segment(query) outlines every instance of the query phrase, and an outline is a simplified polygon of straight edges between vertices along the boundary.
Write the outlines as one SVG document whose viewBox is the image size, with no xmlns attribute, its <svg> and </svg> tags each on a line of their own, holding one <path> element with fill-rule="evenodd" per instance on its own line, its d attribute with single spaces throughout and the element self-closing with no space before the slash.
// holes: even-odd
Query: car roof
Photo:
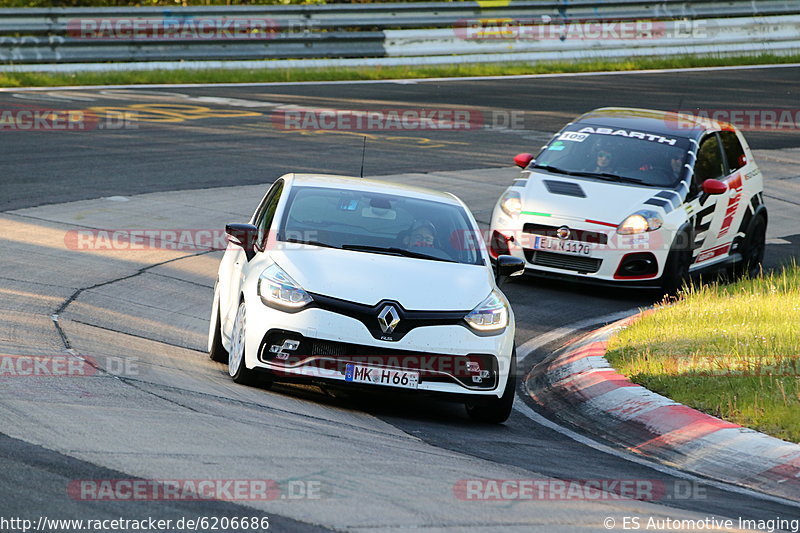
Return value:
<svg viewBox="0 0 800 533">
<path fill-rule="evenodd" d="M 717 123 L 705 118 L 669 111 L 633 108 L 611 107 L 605 107 L 592 110 L 575 119 L 572 124 L 598 125 L 628 130 L 641 130 L 665 136 L 699 139 L 706 131 L 722 129 L 734 128 L 726 123 Z"/>
<path fill-rule="evenodd" d="M 282 177 L 291 182 L 292 186 L 317 187 L 325 187 L 370 192 L 392 194 L 413 198 L 433 201 L 455 205 L 462 205 L 461 201 L 452 194 L 406 184 L 389 182 L 380 180 L 329 174 L 308 174 L 292 173 Z"/>
</svg>

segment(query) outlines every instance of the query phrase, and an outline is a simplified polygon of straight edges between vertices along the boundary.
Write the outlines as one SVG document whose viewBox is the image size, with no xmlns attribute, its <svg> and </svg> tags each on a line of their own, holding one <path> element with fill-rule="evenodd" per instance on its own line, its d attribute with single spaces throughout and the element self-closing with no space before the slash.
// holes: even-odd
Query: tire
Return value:
<svg viewBox="0 0 800 533">
<path fill-rule="evenodd" d="M 229 354 L 222 344 L 221 335 L 221 319 L 218 311 L 217 310 L 214 329 L 210 344 L 209 355 L 210 359 L 216 362 L 223 363 L 227 362 L 229 359 Z"/>
<path fill-rule="evenodd" d="M 692 251 L 688 247 L 689 241 L 688 234 L 682 233 L 677 235 L 666 260 L 665 269 L 660 281 L 660 286 L 667 294 L 672 295 L 676 294 L 684 285 L 689 283 L 690 279 L 689 269 L 692 261 Z M 685 244 L 680 241 L 686 240 Z"/>
<path fill-rule="evenodd" d="M 259 380 L 256 372 L 246 367 L 246 306 L 243 300 L 238 308 L 231 335 L 231 347 L 228 360 L 228 372 L 235 383 L 249 385 L 254 384 Z"/>
<path fill-rule="evenodd" d="M 499 424 L 505 422 L 509 417 L 512 410 L 516 389 L 517 380 L 516 359 L 516 351 L 514 347 L 511 359 L 511 363 L 508 377 L 503 395 L 499 398 L 481 399 L 472 400 L 465 402 L 465 408 L 470 419 L 476 422 L 490 424 Z"/>
<path fill-rule="evenodd" d="M 757 216 L 753 221 L 745 236 L 741 249 L 742 261 L 734 267 L 735 276 L 738 278 L 746 276 L 753 278 L 758 277 L 762 272 L 762 267 L 766 244 L 766 220 L 761 216 Z"/>
</svg>

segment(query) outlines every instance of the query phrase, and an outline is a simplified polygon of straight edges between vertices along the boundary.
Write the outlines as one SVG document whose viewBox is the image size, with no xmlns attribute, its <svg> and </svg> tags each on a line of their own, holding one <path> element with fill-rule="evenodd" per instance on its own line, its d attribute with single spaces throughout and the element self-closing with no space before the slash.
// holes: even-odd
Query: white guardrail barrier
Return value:
<svg viewBox="0 0 800 533">
<path fill-rule="evenodd" d="M 406 3 L 182 8 L 88 8 L 0 9 L 0 71 L 59 71 L 146 70 L 166 68 L 264 68 L 514 62 L 702 54 L 800 53 L 800 1 L 689 1 L 646 2 L 637 0 L 575 1 L 570 2 L 489 0 L 476 2 L 410 2 Z"/>
</svg>

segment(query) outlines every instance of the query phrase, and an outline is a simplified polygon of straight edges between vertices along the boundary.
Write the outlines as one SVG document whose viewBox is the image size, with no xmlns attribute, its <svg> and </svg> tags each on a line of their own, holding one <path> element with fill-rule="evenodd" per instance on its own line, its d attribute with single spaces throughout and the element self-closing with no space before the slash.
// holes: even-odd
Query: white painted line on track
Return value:
<svg viewBox="0 0 800 533">
<path fill-rule="evenodd" d="M 619 458 L 673 477 L 706 485 L 725 491 L 763 500 L 790 506 L 800 509 L 800 503 L 775 496 L 762 493 L 745 488 L 705 478 L 645 459 L 630 452 L 626 452 L 616 449 L 564 427 L 536 412 L 517 396 L 514 401 L 514 410 L 536 423 L 560 434 L 578 443 L 603 453 Z M 639 309 L 631 309 L 591 319 L 583 320 L 557 329 L 529 340 L 520 346 L 518 358 L 520 362 L 533 352 L 545 345 L 582 329 L 595 325 L 599 325 L 629 317 Z"/>
<path fill-rule="evenodd" d="M 626 318 L 633 315 L 639 311 L 639 308 L 632 308 L 599 317 L 591 318 L 576 322 L 553 330 L 533 338 L 527 341 L 518 347 L 518 361 L 521 362 L 529 355 L 544 346 L 559 339 L 572 334 L 577 331 L 591 327 L 613 322 Z"/>
<path fill-rule="evenodd" d="M 587 72 L 514 75 L 473 76 L 371 80 L 345 80 L 323 81 L 281 82 L 204 83 L 156 84 L 99 85 L 60 86 L 48 87 L 16 87 L 0 88 L 0 92 L 78 90 L 95 89 L 99 90 L 118 89 L 182 88 L 235 87 L 298 86 L 329 85 L 380 84 L 402 84 L 505 80 L 524 79 L 578 77 L 615 76 L 638 74 L 650 74 L 692 72 L 710 72 L 736 70 L 774 69 L 783 68 L 800 68 L 800 63 L 749 65 L 706 67 L 692 67 L 682 68 Z"/>
</svg>

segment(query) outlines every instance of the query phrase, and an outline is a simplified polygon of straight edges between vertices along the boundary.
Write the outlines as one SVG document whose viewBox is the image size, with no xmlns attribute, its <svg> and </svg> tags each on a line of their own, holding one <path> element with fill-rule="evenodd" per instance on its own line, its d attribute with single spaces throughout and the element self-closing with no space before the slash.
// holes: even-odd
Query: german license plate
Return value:
<svg viewBox="0 0 800 533">
<path fill-rule="evenodd" d="M 404 388 L 417 389 L 419 381 L 419 372 L 414 372 L 365 366 L 350 363 L 346 365 L 345 381 L 357 383 L 366 383 Z"/>
<path fill-rule="evenodd" d="M 581 256 L 589 256 L 593 248 L 591 244 L 575 241 L 555 239 L 542 236 L 536 236 L 533 245 L 534 249 Z"/>
</svg>

